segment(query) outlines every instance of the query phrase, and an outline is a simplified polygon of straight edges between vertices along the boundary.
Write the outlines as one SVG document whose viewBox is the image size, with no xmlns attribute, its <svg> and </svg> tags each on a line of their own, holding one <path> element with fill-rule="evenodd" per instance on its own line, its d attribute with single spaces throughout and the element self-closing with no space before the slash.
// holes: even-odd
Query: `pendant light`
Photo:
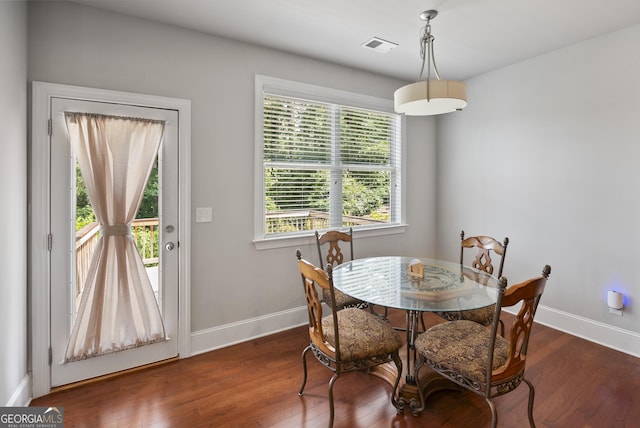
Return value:
<svg viewBox="0 0 640 428">
<path fill-rule="evenodd" d="M 466 87 L 464 83 L 459 81 L 441 79 L 435 62 L 433 45 L 434 39 L 431 33 L 431 21 L 439 13 L 435 10 L 427 10 L 419 16 L 426 24 L 422 31 L 420 42 L 420 55 L 422 59 L 422 65 L 417 82 L 403 86 L 394 92 L 394 103 L 396 112 L 412 116 L 419 116 L 436 115 L 461 110 L 467 105 L 466 96 Z M 425 61 L 427 65 L 427 73 L 426 80 L 421 80 L 425 67 Z M 435 79 L 431 79 L 431 72 L 433 68 Z"/>
</svg>

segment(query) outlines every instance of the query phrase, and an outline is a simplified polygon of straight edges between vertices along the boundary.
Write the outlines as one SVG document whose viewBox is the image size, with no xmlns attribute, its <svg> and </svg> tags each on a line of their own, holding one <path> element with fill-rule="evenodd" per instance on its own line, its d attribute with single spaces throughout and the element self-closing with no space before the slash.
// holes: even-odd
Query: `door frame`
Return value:
<svg viewBox="0 0 640 428">
<path fill-rule="evenodd" d="M 100 102 L 124 104 L 154 108 L 172 109 L 178 111 L 179 201 L 179 217 L 178 240 L 180 244 L 178 286 L 178 348 L 179 358 L 189 357 L 191 353 L 190 296 L 190 192 L 191 100 L 182 99 L 34 81 L 32 87 L 30 179 L 29 226 L 29 285 L 31 305 L 30 326 L 31 344 L 32 398 L 48 394 L 51 389 L 50 364 L 50 260 L 49 255 L 50 191 L 49 186 L 50 164 L 50 147 L 49 124 L 51 98 L 70 98 Z"/>
</svg>

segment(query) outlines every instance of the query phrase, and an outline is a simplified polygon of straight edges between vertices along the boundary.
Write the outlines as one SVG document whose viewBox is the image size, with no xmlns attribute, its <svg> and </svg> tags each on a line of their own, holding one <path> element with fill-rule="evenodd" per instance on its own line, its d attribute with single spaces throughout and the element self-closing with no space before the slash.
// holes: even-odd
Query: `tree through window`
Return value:
<svg viewBox="0 0 640 428">
<path fill-rule="evenodd" d="M 265 89 L 262 96 L 262 137 L 263 217 L 264 237 L 333 228 L 386 226 L 400 223 L 401 171 L 401 118 L 397 114 L 338 103 L 314 100 L 313 97 L 291 96 L 273 93 Z"/>
</svg>

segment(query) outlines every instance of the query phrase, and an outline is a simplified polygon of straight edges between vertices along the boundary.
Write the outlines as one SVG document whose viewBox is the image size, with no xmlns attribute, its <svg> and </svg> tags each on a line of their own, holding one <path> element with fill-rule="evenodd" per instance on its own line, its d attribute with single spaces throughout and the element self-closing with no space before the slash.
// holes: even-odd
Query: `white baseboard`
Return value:
<svg viewBox="0 0 640 428">
<path fill-rule="evenodd" d="M 579 316 L 541 305 L 539 305 L 535 317 L 535 321 L 541 324 L 604 346 L 636 357 L 640 357 L 640 334 Z"/>
<path fill-rule="evenodd" d="M 306 306 L 232 323 L 209 329 L 193 332 L 191 336 L 191 355 L 195 355 L 221 348 L 293 328 L 308 323 L 308 314 Z"/>
<path fill-rule="evenodd" d="M 8 407 L 24 407 L 29 405 L 31 398 L 31 378 L 29 374 L 27 374 L 23 378 L 5 406 Z"/>
<path fill-rule="evenodd" d="M 306 306 L 246 320 L 192 333 L 191 340 L 191 355 L 195 355 L 261 337 L 306 324 L 308 319 Z M 640 334 L 552 308 L 540 305 L 537 310 L 535 321 L 549 327 L 628 354 L 640 358 Z"/>
</svg>

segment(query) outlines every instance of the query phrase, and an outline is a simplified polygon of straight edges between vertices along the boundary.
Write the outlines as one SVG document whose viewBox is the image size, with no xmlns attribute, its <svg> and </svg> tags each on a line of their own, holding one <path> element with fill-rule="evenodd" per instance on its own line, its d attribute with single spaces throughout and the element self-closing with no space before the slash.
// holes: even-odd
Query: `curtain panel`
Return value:
<svg viewBox="0 0 640 428">
<path fill-rule="evenodd" d="M 66 112 L 65 117 L 70 143 L 77 159 L 101 233 L 94 252 L 65 355 L 65 363 L 145 345 L 165 340 L 165 331 L 161 314 L 143 263 L 131 234 L 131 226 L 141 202 L 149 175 L 153 167 L 164 133 L 164 121 L 80 113 Z"/>
</svg>

